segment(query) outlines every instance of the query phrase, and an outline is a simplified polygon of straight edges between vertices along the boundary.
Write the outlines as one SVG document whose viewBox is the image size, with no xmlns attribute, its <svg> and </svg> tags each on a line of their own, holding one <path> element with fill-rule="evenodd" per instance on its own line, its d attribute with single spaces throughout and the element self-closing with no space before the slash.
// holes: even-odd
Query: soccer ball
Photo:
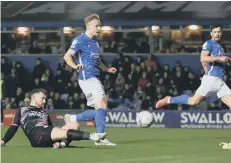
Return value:
<svg viewBox="0 0 231 163">
<path fill-rule="evenodd" d="M 153 115 L 151 112 L 147 111 L 142 111 L 138 113 L 137 113 L 136 117 L 136 121 L 138 126 L 141 127 L 145 128 L 146 126 L 146 128 L 151 126 L 154 120 Z"/>
</svg>

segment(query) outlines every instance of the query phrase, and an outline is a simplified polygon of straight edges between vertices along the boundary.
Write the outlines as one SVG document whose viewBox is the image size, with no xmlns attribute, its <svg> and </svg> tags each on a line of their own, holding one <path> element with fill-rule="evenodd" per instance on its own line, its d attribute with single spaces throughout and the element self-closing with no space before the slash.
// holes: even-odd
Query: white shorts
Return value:
<svg viewBox="0 0 231 163">
<path fill-rule="evenodd" d="M 217 77 L 204 75 L 202 79 L 200 87 L 197 89 L 196 94 L 198 94 L 205 97 L 210 96 L 216 94 L 217 94 L 217 97 L 220 98 L 226 95 L 230 95 L 231 94 L 231 90 L 230 89 L 222 79 Z"/>
<path fill-rule="evenodd" d="M 100 97 L 105 97 L 105 94 L 104 87 L 101 83 L 97 78 L 89 78 L 91 79 L 83 80 L 79 80 L 79 83 L 80 87 L 85 95 L 87 99 L 87 106 L 94 107 L 97 101 Z"/>
</svg>

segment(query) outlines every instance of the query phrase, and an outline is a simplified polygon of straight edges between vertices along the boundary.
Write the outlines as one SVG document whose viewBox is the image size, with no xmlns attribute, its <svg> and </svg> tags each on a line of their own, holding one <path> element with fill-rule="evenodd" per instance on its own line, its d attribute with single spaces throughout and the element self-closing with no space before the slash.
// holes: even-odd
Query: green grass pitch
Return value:
<svg viewBox="0 0 231 163">
<path fill-rule="evenodd" d="M 32 148 L 23 133 L 21 128 L 17 133 L 13 139 L 6 146 L 1 148 L 1 155 L 2 163 L 231 163 L 231 150 L 223 150 L 219 145 L 220 142 L 231 142 L 231 129 L 224 130 L 222 129 L 165 129 L 143 128 L 107 128 L 108 138 L 113 142 L 117 143 L 117 147 L 104 147 L 94 146 L 93 142 L 89 141 L 74 142 L 70 143 L 72 147 L 62 149 L 42 148 Z M 1 128 L 2 134 L 5 134 L 6 128 Z M 84 130 L 94 132 L 94 129 L 82 129 Z"/>
</svg>

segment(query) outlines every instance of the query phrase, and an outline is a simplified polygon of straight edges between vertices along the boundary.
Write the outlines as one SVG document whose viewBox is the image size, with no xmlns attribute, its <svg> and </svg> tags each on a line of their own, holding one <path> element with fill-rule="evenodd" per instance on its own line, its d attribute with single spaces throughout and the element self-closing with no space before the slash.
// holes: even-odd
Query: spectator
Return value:
<svg viewBox="0 0 231 163">
<path fill-rule="evenodd" d="M 65 109 L 65 102 L 61 99 L 60 98 L 60 93 L 56 92 L 54 96 L 53 105 L 55 109 Z"/>
<path fill-rule="evenodd" d="M 114 88 L 110 88 L 109 92 L 108 93 L 109 97 L 111 97 L 113 99 L 117 99 L 118 97 L 118 95 Z"/>
<path fill-rule="evenodd" d="M 50 70 L 47 68 L 46 67 L 45 74 L 47 76 L 48 80 L 48 85 L 50 85 L 50 86 L 54 84 L 54 74 L 50 71 L 52 70 Z"/>
<path fill-rule="evenodd" d="M 186 77 L 185 78 L 183 71 L 182 73 L 182 68 L 179 66 L 177 66 L 175 70 L 176 70 L 175 73 L 175 78 L 176 84 L 177 84 L 180 91 L 181 91 L 185 88 L 184 81 L 187 80 Z"/>
<path fill-rule="evenodd" d="M 185 77 L 187 78 L 189 73 L 189 67 L 184 67 L 184 68 L 183 72 Z"/>
<path fill-rule="evenodd" d="M 73 98 L 73 103 L 74 101 L 73 107 L 77 109 L 78 108 L 80 108 L 80 103 L 79 94 L 78 93 L 74 93 Z"/>
<path fill-rule="evenodd" d="M 68 82 L 64 89 L 64 93 L 66 94 L 70 93 L 68 94 L 73 95 L 74 94 L 76 90 L 73 90 L 72 83 L 70 82 Z"/>
<path fill-rule="evenodd" d="M 61 70 L 57 70 L 57 73 L 55 77 L 54 90 L 56 90 L 58 92 L 63 92 L 64 91 L 65 81 L 61 80 L 64 79 L 65 76 L 64 76 L 62 72 L 61 74 Z"/>
<path fill-rule="evenodd" d="M 82 109 L 85 109 L 81 107 L 82 106 L 84 106 L 81 104 L 85 104 L 83 105 L 86 106 L 85 103 L 86 105 L 87 101 L 84 94 L 82 92 L 80 95 L 80 106 Z"/>
<path fill-rule="evenodd" d="M 144 39 L 143 39 L 141 44 L 140 47 L 140 52 L 143 53 L 150 53 L 150 47 L 148 42 Z"/>
<path fill-rule="evenodd" d="M 131 63 L 131 59 L 127 56 L 126 55 L 123 66 L 124 68 L 124 73 L 125 77 L 128 76 L 128 75 L 131 71 L 131 65 L 130 67 Z"/>
<path fill-rule="evenodd" d="M 156 86 L 158 83 L 159 77 L 160 79 L 160 74 L 159 73 L 155 73 L 153 76 L 152 81 L 152 85 Z"/>
<path fill-rule="evenodd" d="M 1 53 L 3 54 L 7 54 L 11 52 L 11 51 L 4 43 L 1 48 Z"/>
<path fill-rule="evenodd" d="M 10 104 L 12 109 L 17 109 L 18 103 L 17 105 L 15 97 L 12 97 L 10 100 Z"/>
<path fill-rule="evenodd" d="M 50 98 L 47 100 L 47 103 L 45 109 L 48 110 L 54 110 L 53 100 Z"/>
<path fill-rule="evenodd" d="M 167 85 L 169 85 L 169 81 L 170 77 L 168 72 L 164 72 L 163 76 L 164 80 L 164 83 Z"/>
<path fill-rule="evenodd" d="M 49 79 L 45 73 L 44 73 L 41 78 L 41 88 L 43 88 L 48 91 L 52 90 L 51 89 L 50 85 L 49 82 L 50 84 Z"/>
<path fill-rule="evenodd" d="M 43 87 L 42 86 L 42 84 L 39 78 L 35 78 L 34 80 L 33 87 L 34 89 L 39 88 Z"/>
<path fill-rule="evenodd" d="M 23 88 L 24 88 L 28 87 L 30 79 L 30 75 L 26 73 L 26 69 L 25 71 L 23 64 L 22 66 L 22 63 L 16 62 L 15 68 L 17 76 L 18 76 L 18 85 Z M 25 81 L 24 79 L 26 78 L 29 79 Z"/>
<path fill-rule="evenodd" d="M 157 94 L 160 94 L 164 96 L 165 94 L 166 96 L 167 91 L 167 87 L 164 83 L 164 79 L 162 78 L 160 78 L 157 85 L 156 86 L 156 90 Z"/>
<path fill-rule="evenodd" d="M 146 87 L 145 88 L 145 92 L 147 96 L 150 96 L 152 101 L 154 101 L 155 95 L 155 88 L 156 87 L 152 86 L 151 82 L 148 82 Z"/>
<path fill-rule="evenodd" d="M 145 96 L 145 92 L 144 92 L 142 87 L 138 86 L 136 92 L 135 90 L 134 96 L 133 96 L 135 101 L 141 100 L 142 101 L 143 100 Z"/>
<path fill-rule="evenodd" d="M 11 66 L 11 70 L 12 68 L 16 69 L 16 63 L 18 63 L 14 60 L 13 59 Z"/>
<path fill-rule="evenodd" d="M 151 97 L 149 96 L 148 95 L 142 103 L 142 110 L 151 110 L 149 111 L 153 110 L 153 105 L 151 101 Z"/>
<path fill-rule="evenodd" d="M 41 78 L 42 74 L 44 73 L 46 68 L 45 67 L 44 63 L 43 62 L 39 57 L 36 61 L 36 65 L 33 70 L 32 74 L 34 78 Z"/>
<path fill-rule="evenodd" d="M 67 100 L 66 108 L 69 109 L 74 109 L 74 105 L 73 98 L 72 96 L 69 96 Z"/>
<path fill-rule="evenodd" d="M 86 108 L 86 104 L 82 103 L 80 106 L 80 109 L 83 110 Z"/>
<path fill-rule="evenodd" d="M 123 100 L 126 100 L 127 99 L 131 101 L 133 98 L 133 92 L 130 86 L 128 85 L 130 84 L 125 84 L 125 88 L 124 88 L 122 96 Z"/>
<path fill-rule="evenodd" d="M 110 80 L 110 76 L 111 75 L 107 74 L 105 76 L 105 80 L 104 78 L 103 83 L 105 90 L 106 91 L 108 91 L 112 86 L 112 81 Z"/>
<path fill-rule="evenodd" d="M 140 78 L 138 82 L 138 86 L 145 87 L 148 85 L 146 84 L 150 81 L 147 79 L 147 73 L 145 72 L 142 73 L 142 78 Z"/>
<path fill-rule="evenodd" d="M 122 73 L 120 74 L 124 77 L 125 76 L 124 72 L 124 68 L 123 67 L 119 67 L 118 71 L 116 72 L 118 73 Z"/>
<path fill-rule="evenodd" d="M 152 54 L 148 55 L 148 57 L 144 62 L 147 67 L 151 67 L 151 69 L 155 71 L 157 69 L 157 65 L 155 61 L 154 62 L 154 58 Z"/>
<path fill-rule="evenodd" d="M 66 65 L 64 69 L 61 74 L 61 78 L 63 82 L 64 83 L 65 83 L 69 82 L 71 78 L 73 73 L 73 69 L 67 65 Z"/>
<path fill-rule="evenodd" d="M 29 98 L 25 98 L 23 102 L 25 103 L 22 105 L 26 106 L 29 106 L 30 104 L 30 99 Z"/>
<path fill-rule="evenodd" d="M 136 67 L 134 63 L 133 62 L 130 66 L 130 71 L 131 73 L 135 72 L 135 69 Z"/>
<path fill-rule="evenodd" d="M 133 80 L 134 84 L 137 84 L 139 79 L 141 78 L 142 74 L 140 66 L 136 66 L 136 68 L 132 75 L 133 75 Z"/>
<path fill-rule="evenodd" d="M 76 93 L 77 92 L 81 92 L 82 91 L 77 81 L 75 81 L 72 85 L 72 89 L 73 91 L 72 92 Z"/>
<path fill-rule="evenodd" d="M 5 107 L 5 109 L 10 109 L 8 110 L 12 109 L 11 104 L 9 102 Z"/>
<path fill-rule="evenodd" d="M 30 98 L 30 94 L 28 93 L 29 92 L 25 93 L 25 98 L 23 99 L 28 98 L 29 99 Z"/>
<path fill-rule="evenodd" d="M 152 81 L 152 77 L 154 76 L 154 72 L 153 72 L 151 67 L 149 65 L 147 68 L 147 77 L 149 81 Z"/>
<path fill-rule="evenodd" d="M 171 70 L 168 64 L 165 64 L 164 67 L 164 72 L 171 73 Z"/>
<path fill-rule="evenodd" d="M 136 87 L 136 85 L 133 80 L 133 75 L 131 74 L 129 74 L 126 80 L 126 83 L 133 89 L 137 88 Z"/>
<path fill-rule="evenodd" d="M 16 99 L 16 104 L 19 104 L 19 102 L 24 100 L 24 96 L 22 88 L 18 87 L 16 91 L 16 97 L 15 95 Z"/>
<path fill-rule="evenodd" d="M 118 69 L 120 69 L 118 68 L 123 66 L 124 59 L 123 61 L 123 54 L 122 53 L 118 53 L 116 56 L 116 58 L 113 62 L 113 66 Z"/>
<path fill-rule="evenodd" d="M 48 96 L 48 98 L 54 99 L 54 94 L 56 94 L 52 91 L 51 91 Z M 52 102 L 53 102 L 53 101 L 52 100 Z"/>
<path fill-rule="evenodd" d="M 138 56 L 136 59 L 135 63 L 136 65 L 140 65 L 143 60 L 141 57 L 142 56 Z"/>
<path fill-rule="evenodd" d="M 199 86 L 200 85 L 200 81 L 194 77 L 196 76 L 190 72 L 189 74 L 188 72 L 188 79 L 185 81 L 186 89 L 188 89 L 192 91 L 196 90 Z"/>
<path fill-rule="evenodd" d="M 19 80 L 17 73 L 16 75 L 16 70 L 13 68 L 12 68 L 10 73 L 4 78 L 4 86 L 5 94 L 4 96 L 10 97 L 14 97 L 15 95 L 15 91 L 16 93 L 17 86 L 19 82 L 18 78 Z"/>
<path fill-rule="evenodd" d="M 9 64 L 7 61 L 8 60 L 4 57 L 1 57 L 1 72 L 6 76 L 7 76 L 11 69 L 10 65 Z"/>
<path fill-rule="evenodd" d="M 41 52 L 41 50 L 38 46 L 36 41 L 33 41 L 32 45 L 31 46 L 28 50 L 29 53 L 32 54 L 40 54 Z"/>
<path fill-rule="evenodd" d="M 144 62 L 141 62 L 140 67 L 141 67 L 141 71 L 146 71 L 146 66 Z"/>
<path fill-rule="evenodd" d="M 125 80 L 121 73 L 118 73 L 115 83 L 115 89 L 118 94 L 121 94 L 125 84 Z"/>
</svg>

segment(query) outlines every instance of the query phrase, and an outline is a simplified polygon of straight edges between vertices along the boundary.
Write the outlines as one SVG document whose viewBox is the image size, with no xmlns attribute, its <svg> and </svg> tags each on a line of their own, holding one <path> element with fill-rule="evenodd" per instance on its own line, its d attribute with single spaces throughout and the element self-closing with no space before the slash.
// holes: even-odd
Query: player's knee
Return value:
<svg viewBox="0 0 231 163">
<path fill-rule="evenodd" d="M 226 103 L 225 103 L 230 109 L 231 111 L 231 101 L 230 101 Z"/>
<path fill-rule="evenodd" d="M 224 104 L 226 104 L 231 110 L 231 95 L 225 95 L 227 96 L 223 96 L 221 99 Z"/>
<path fill-rule="evenodd" d="M 62 140 L 68 137 L 66 137 L 67 130 L 64 130 L 60 128 L 56 127 L 54 127 L 51 133 L 51 139 L 54 141 L 58 140 Z"/>
<path fill-rule="evenodd" d="M 195 105 L 199 104 L 200 101 L 192 97 L 191 96 L 188 100 L 188 104 L 191 105 Z"/>
<path fill-rule="evenodd" d="M 70 125 L 69 128 L 70 129 L 79 130 L 80 128 L 80 124 L 77 122 L 73 122 L 68 124 Z"/>
<path fill-rule="evenodd" d="M 74 126 L 76 130 L 80 130 L 80 124 L 77 122 L 75 122 L 75 126 Z"/>
<path fill-rule="evenodd" d="M 101 97 L 97 100 L 95 107 L 96 108 L 102 108 L 106 109 L 107 107 L 107 100 L 105 96 Z"/>
<path fill-rule="evenodd" d="M 62 129 L 69 130 L 70 129 L 79 130 L 80 128 L 80 124 L 77 122 L 70 122 L 72 123 L 67 123 L 66 125 L 61 128 Z"/>
</svg>

